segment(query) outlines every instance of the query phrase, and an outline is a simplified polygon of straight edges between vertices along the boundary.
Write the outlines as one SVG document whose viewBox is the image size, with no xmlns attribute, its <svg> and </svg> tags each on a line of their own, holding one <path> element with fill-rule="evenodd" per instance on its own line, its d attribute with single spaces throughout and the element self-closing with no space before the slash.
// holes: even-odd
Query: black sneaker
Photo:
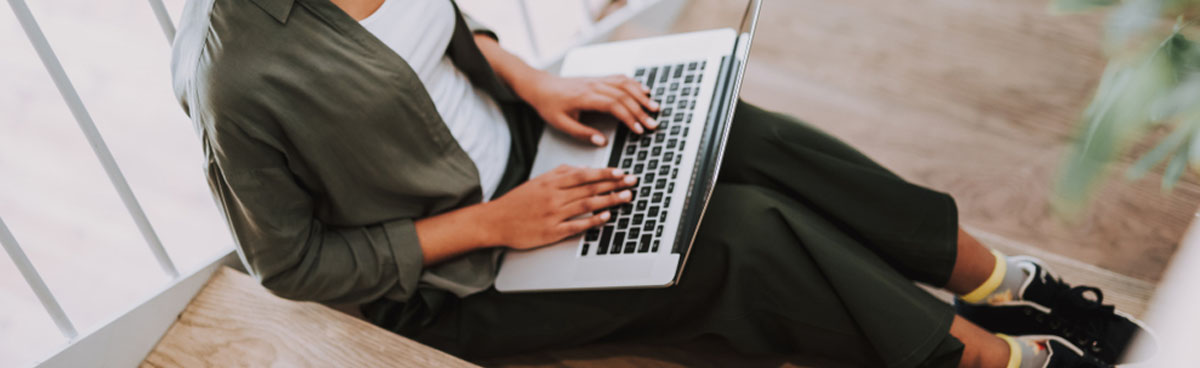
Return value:
<svg viewBox="0 0 1200 368">
<path fill-rule="evenodd" d="M 1034 340 L 1033 344 L 1038 344 L 1040 348 L 1044 349 L 1048 351 L 1048 355 L 1046 363 L 1038 368 L 1112 368 L 1114 366 L 1094 356 L 1087 354 L 1076 347 L 1070 342 L 1058 336 L 1022 336 L 1017 339 L 1027 339 Z"/>
<path fill-rule="evenodd" d="M 1011 301 L 995 301 L 985 304 L 972 304 L 956 299 L 955 306 L 958 314 L 988 330 L 1013 336 L 1030 335 L 1051 335 L 1061 337 L 1083 352 L 1096 357 L 1109 364 L 1118 364 L 1118 360 L 1137 334 L 1142 333 L 1152 337 L 1145 325 L 1131 316 L 1115 310 L 1113 306 L 1103 304 L 1103 293 L 1097 288 L 1084 286 L 1072 287 L 1048 271 L 1039 260 L 1031 257 L 1009 257 L 1021 264 L 1033 276 L 1028 279 Z"/>
</svg>

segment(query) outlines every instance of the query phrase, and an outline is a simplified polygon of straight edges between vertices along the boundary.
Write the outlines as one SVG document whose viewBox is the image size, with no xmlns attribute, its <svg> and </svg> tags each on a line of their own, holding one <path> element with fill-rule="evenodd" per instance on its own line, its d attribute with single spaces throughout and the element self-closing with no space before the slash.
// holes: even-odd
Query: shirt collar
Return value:
<svg viewBox="0 0 1200 368">
<path fill-rule="evenodd" d="M 296 0 L 251 0 L 257 5 L 274 18 L 281 23 L 286 23 L 288 17 Z"/>
</svg>

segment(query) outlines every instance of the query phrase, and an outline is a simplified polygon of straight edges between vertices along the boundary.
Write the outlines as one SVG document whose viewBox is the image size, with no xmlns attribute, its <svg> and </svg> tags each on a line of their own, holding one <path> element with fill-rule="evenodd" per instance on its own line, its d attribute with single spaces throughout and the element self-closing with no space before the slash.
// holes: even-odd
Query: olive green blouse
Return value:
<svg viewBox="0 0 1200 368">
<path fill-rule="evenodd" d="M 202 140 L 208 181 L 237 239 L 239 255 L 252 274 L 273 292 L 285 298 L 336 303 L 362 303 L 383 297 L 405 302 L 419 287 L 444 289 L 463 296 L 491 286 L 502 247 L 480 250 L 431 267 L 422 267 L 422 252 L 413 221 L 480 202 L 483 196 L 476 168 L 446 127 L 419 79 L 403 59 L 328 0 L 190 0 L 173 46 L 172 71 L 175 92 Z M 503 105 L 516 99 L 510 89 L 497 77 L 474 43 L 471 27 L 460 15 L 447 53 L 468 78 Z"/>
</svg>

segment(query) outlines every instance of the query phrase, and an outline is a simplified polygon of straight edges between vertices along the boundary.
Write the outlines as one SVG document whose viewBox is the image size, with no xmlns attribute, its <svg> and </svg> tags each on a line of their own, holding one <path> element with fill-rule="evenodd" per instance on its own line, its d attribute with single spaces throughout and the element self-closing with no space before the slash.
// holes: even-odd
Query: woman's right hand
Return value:
<svg viewBox="0 0 1200 368">
<path fill-rule="evenodd" d="M 564 165 L 523 183 L 499 198 L 485 204 L 489 215 L 486 226 L 496 237 L 497 243 L 516 249 L 529 249 L 550 244 L 607 222 L 613 215 L 607 208 L 627 203 L 632 199 L 632 192 L 627 189 L 637 183 L 637 177 L 626 174 L 620 169 L 606 168 L 597 169 L 572 167 Z M 591 215 L 576 219 L 581 213 Z M 597 210 L 605 210 L 594 214 Z"/>
</svg>

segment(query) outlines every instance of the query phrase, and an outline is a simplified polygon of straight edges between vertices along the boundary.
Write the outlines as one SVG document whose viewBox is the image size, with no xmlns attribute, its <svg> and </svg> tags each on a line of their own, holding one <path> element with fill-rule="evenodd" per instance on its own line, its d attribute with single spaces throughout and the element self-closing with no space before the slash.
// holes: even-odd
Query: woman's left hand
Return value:
<svg viewBox="0 0 1200 368">
<path fill-rule="evenodd" d="M 578 139 L 600 146 L 607 144 L 605 137 L 596 129 L 579 122 L 580 113 L 584 111 L 606 112 L 617 118 L 637 134 L 657 127 L 657 123 L 647 112 L 658 112 L 659 104 L 649 98 L 649 89 L 631 78 L 621 75 L 602 77 L 565 78 L 543 73 L 539 78 L 527 82 L 522 88 L 518 88 L 518 94 L 535 108 L 543 119 L 551 126 Z"/>
</svg>

